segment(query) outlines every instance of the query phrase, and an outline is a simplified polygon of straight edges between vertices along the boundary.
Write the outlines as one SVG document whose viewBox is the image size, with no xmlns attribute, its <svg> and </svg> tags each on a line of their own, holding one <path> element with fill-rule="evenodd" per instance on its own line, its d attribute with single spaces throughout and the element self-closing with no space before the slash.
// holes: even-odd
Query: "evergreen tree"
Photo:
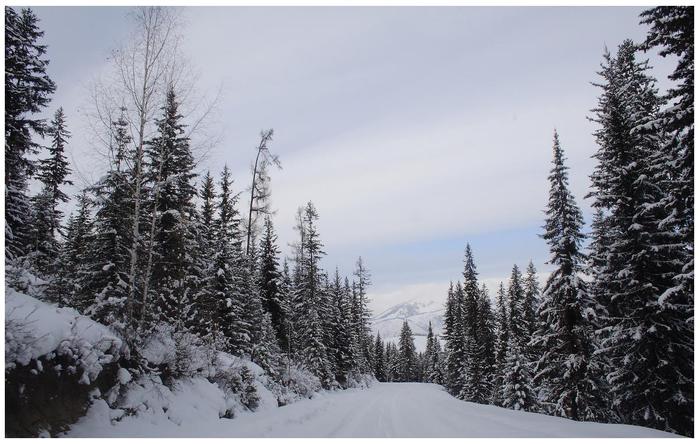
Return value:
<svg viewBox="0 0 700 444">
<path fill-rule="evenodd" d="M 373 372 L 376 378 L 381 382 L 387 382 L 386 368 L 384 347 L 379 333 L 377 333 L 374 349 L 374 359 Z"/>
<path fill-rule="evenodd" d="M 278 256 L 280 252 L 277 246 L 277 235 L 275 234 L 271 219 L 268 215 L 264 220 L 263 237 L 260 244 L 260 269 L 258 281 L 258 286 L 260 293 L 266 312 L 270 314 L 272 324 L 274 328 L 278 342 L 283 349 L 287 346 L 287 340 L 284 313 L 282 305 L 282 296 L 280 289 L 282 275 L 279 269 Z"/>
<path fill-rule="evenodd" d="M 440 354 L 441 354 L 439 339 L 434 335 L 431 322 L 429 320 L 428 332 L 426 340 L 426 350 L 425 354 L 426 368 L 425 372 L 426 376 L 425 381 L 432 383 L 441 384 L 443 383 L 443 379 Z"/>
<path fill-rule="evenodd" d="M 58 254 L 59 244 L 58 236 L 61 232 L 61 221 L 64 214 L 57 208 L 61 204 L 70 200 L 61 189 L 61 186 L 73 184 L 67 177 L 70 173 L 69 165 L 64 153 L 66 144 L 70 134 L 66 128 L 65 117 L 61 107 L 56 112 L 47 133 L 51 140 L 51 144 L 48 148 L 49 157 L 39 161 L 37 178 L 42 184 L 42 191 L 33 199 L 34 207 L 33 236 L 34 262 L 38 271 L 46 276 L 54 272 Z"/>
<path fill-rule="evenodd" d="M 536 399 L 533 393 L 531 375 L 529 366 L 532 358 L 528 344 L 530 340 L 529 333 L 530 327 L 524 315 L 525 311 L 525 296 L 523 286 L 522 277 L 518 267 L 514 265 L 512 271 L 507 294 L 508 300 L 508 337 L 504 365 L 502 372 L 503 382 L 502 405 L 508 408 L 531 411 L 536 410 Z"/>
<path fill-rule="evenodd" d="M 446 354 L 445 359 L 445 377 L 446 387 L 449 392 L 455 396 L 459 394 L 461 389 L 461 375 L 464 352 L 464 332 L 462 314 L 464 295 L 462 288 L 461 283 L 457 282 L 456 286 L 450 285 L 446 306 L 445 319 Z"/>
<path fill-rule="evenodd" d="M 372 368 L 371 364 L 372 360 L 369 351 L 372 340 L 370 325 L 371 313 L 368 307 L 367 288 L 371 283 L 369 270 L 365 266 L 361 257 L 359 257 L 356 263 L 354 274 L 356 278 L 355 285 L 354 311 L 355 315 L 357 344 L 358 342 L 360 357 L 359 365 L 361 373 L 370 373 Z"/>
<path fill-rule="evenodd" d="M 584 236 L 581 231 L 584 223 L 582 214 L 569 190 L 568 174 L 558 136 L 555 131 L 552 168 L 549 176 L 550 192 L 543 237 L 549 245 L 551 256 L 549 263 L 556 267 L 547 280 L 538 314 L 541 321 L 531 343 L 541 354 L 535 368 L 534 381 L 542 388 L 542 402 L 552 406 L 554 414 L 576 420 L 595 421 L 605 420 L 605 407 L 601 390 L 600 369 L 597 358 L 593 356 L 594 350 L 592 325 L 588 322 L 587 313 L 592 309 L 584 280 L 580 279 L 584 257 L 580 249 Z M 534 266 L 528 276 L 534 276 Z"/>
<path fill-rule="evenodd" d="M 599 148 L 596 157 L 598 164 L 592 176 L 594 207 L 602 209 L 612 241 L 606 248 L 606 262 L 596 277 L 599 287 L 607 294 L 605 302 L 608 315 L 602 330 L 602 353 L 610 364 L 612 371 L 608 376 L 616 407 L 625 421 L 641 425 L 688 434 L 692 433 L 693 338 L 691 322 L 692 300 L 687 293 L 679 291 L 675 279 L 683 261 L 681 233 L 664 225 L 673 210 L 663 205 L 667 191 L 655 180 L 665 168 L 664 135 L 657 127 L 660 105 L 653 79 L 646 73 L 649 64 L 635 60 L 636 46 L 630 41 L 625 41 L 619 46 L 616 58 L 607 53 L 600 74 L 603 80 L 600 86 L 602 90 L 594 120 L 600 126 L 595 134 Z"/>
<path fill-rule="evenodd" d="M 128 320 L 126 314 L 127 289 L 131 239 L 131 233 L 128 228 L 132 215 L 128 208 L 130 198 L 130 176 L 122 169 L 121 156 L 115 156 L 109 172 L 89 190 L 95 197 L 96 211 L 94 221 L 94 230 L 89 240 L 89 246 L 84 268 L 78 275 L 79 292 L 74 301 L 76 308 L 91 315 L 100 322 L 111 325 L 126 334 Z M 128 123 L 121 117 L 113 126 L 114 138 L 114 149 L 117 153 L 124 152 L 131 140 L 126 130 Z"/>
<path fill-rule="evenodd" d="M 298 259 L 300 261 L 297 265 L 299 275 L 294 294 L 294 305 L 297 316 L 296 325 L 297 334 L 300 342 L 299 356 L 303 364 L 313 372 L 321 381 L 324 387 L 329 388 L 333 382 L 326 346 L 323 341 L 324 331 L 320 310 L 322 301 L 321 272 L 319 265 L 320 257 L 325 254 L 322 249 L 323 245 L 320 241 L 316 226 L 318 214 L 313 204 L 309 201 L 303 212 L 300 249 L 302 253 Z"/>
<path fill-rule="evenodd" d="M 208 170 L 203 179 L 199 195 L 202 203 L 200 211 L 197 213 L 198 219 L 199 246 L 200 252 L 198 256 L 200 270 L 202 277 L 195 302 L 199 320 L 197 330 L 201 336 L 212 340 L 215 333 L 213 328 L 216 321 L 217 309 L 217 299 L 214 291 L 215 269 L 214 258 L 216 254 L 215 245 L 217 244 L 216 235 L 215 204 L 216 194 L 214 180 Z"/>
<path fill-rule="evenodd" d="M 481 403 L 485 402 L 488 396 L 486 391 L 485 372 L 487 365 L 486 345 L 479 314 L 480 289 L 478 284 L 476 267 L 470 247 L 468 243 L 465 250 L 464 287 L 464 296 L 462 310 L 462 324 L 464 340 L 461 370 L 461 389 L 459 395 L 460 399 Z"/>
<path fill-rule="evenodd" d="M 79 292 L 79 283 L 78 276 L 84 273 L 89 251 L 89 242 L 92 236 L 93 223 L 90 211 L 92 204 L 85 191 L 78 198 L 76 213 L 71 215 L 68 220 L 65 239 L 60 248 L 56 269 L 56 273 L 46 290 L 47 299 L 59 306 L 67 305 L 79 309 L 76 296 Z"/>
<path fill-rule="evenodd" d="M 526 353 L 521 362 L 528 363 L 530 356 L 528 344 L 530 340 L 530 335 L 531 327 L 528 320 L 525 315 L 526 309 L 525 304 L 526 302 L 522 276 L 518 266 L 514 264 L 509 283 L 507 295 L 508 311 L 508 340 L 511 342 L 517 342 L 518 347 L 514 349 Z"/>
<path fill-rule="evenodd" d="M 38 19 L 31 9 L 22 9 L 19 13 L 11 7 L 5 7 L 5 226 L 5 255 L 9 259 L 27 254 L 30 241 L 31 207 L 27 194 L 27 182 L 35 172 L 35 163 L 29 156 L 38 152 L 39 146 L 32 138 L 32 133 L 43 137 L 46 128 L 44 119 L 36 117 L 48 104 L 56 86 L 45 71 L 49 62 L 45 57 L 46 46 L 39 43 L 44 33 L 38 28 Z"/>
<path fill-rule="evenodd" d="M 154 257 L 151 275 L 145 277 L 150 283 L 153 294 L 155 321 L 171 325 L 177 333 L 187 331 L 194 326 L 196 313 L 195 300 L 199 278 L 194 259 L 198 247 L 195 230 L 195 209 L 193 200 L 197 193 L 194 184 L 194 161 L 179 106 L 175 91 L 171 86 L 167 92 L 162 116 L 157 122 L 157 133 L 155 138 L 147 143 L 146 154 L 148 160 L 146 174 L 151 186 L 152 211 L 154 211 L 155 233 L 151 247 Z M 143 308 L 147 313 L 152 308 L 148 306 Z"/>
<path fill-rule="evenodd" d="M 398 380 L 402 382 L 409 382 L 414 380 L 417 369 L 417 359 L 415 346 L 412 332 L 406 320 L 404 320 L 400 334 L 399 342 L 397 370 Z"/>
<path fill-rule="evenodd" d="M 537 276 L 537 272 L 532 261 L 530 261 L 526 270 L 526 275 L 524 279 L 524 289 L 525 293 L 524 310 L 524 315 L 530 328 L 529 335 L 533 334 L 537 327 L 537 309 L 539 304 L 540 290 L 540 285 Z"/>
<path fill-rule="evenodd" d="M 515 337 L 511 337 L 506 355 L 505 364 L 506 371 L 503 376 L 503 383 L 502 406 L 510 409 L 517 410 L 534 411 L 536 407 L 536 401 L 531 383 L 531 376 L 528 364 L 524 362 L 525 354 Z"/>
<path fill-rule="evenodd" d="M 502 397 L 504 381 L 503 378 L 506 368 L 506 356 L 508 349 L 509 336 L 508 305 L 506 292 L 502 281 L 499 285 L 497 297 L 495 327 L 495 339 L 494 373 L 495 375 L 493 387 L 492 404 L 501 406 L 503 401 Z"/>
<path fill-rule="evenodd" d="M 217 217 L 215 223 L 216 238 L 212 286 L 212 292 L 217 302 L 217 311 L 214 323 L 214 331 L 221 331 L 226 343 L 225 347 L 227 352 L 241 356 L 250 351 L 251 340 L 250 325 L 243 319 L 244 299 L 239 283 L 240 251 L 241 233 L 239 229 L 239 214 L 235 206 L 238 197 L 231 192 L 232 181 L 228 167 L 224 166 L 219 185 L 220 191 L 217 203 Z"/>
</svg>

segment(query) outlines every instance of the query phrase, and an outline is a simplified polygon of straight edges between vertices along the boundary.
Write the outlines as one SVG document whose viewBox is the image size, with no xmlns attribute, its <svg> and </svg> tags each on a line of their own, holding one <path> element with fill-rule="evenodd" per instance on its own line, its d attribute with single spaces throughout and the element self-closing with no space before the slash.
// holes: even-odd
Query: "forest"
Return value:
<svg viewBox="0 0 700 444">
<path fill-rule="evenodd" d="M 284 161 L 274 154 L 273 129 L 260 130 L 259 144 L 250 150 L 251 176 L 234 178 L 229 166 L 199 175 L 191 131 L 199 122 L 186 105 L 191 88 L 179 53 L 173 7 L 134 7 L 131 38 L 110 60 L 114 76 L 95 94 L 94 126 L 105 161 L 103 176 L 74 197 L 65 193 L 73 168 L 68 160 L 72 124 L 51 97 L 57 87 L 47 73 L 52 48 L 44 42 L 41 24 L 32 9 L 5 7 L 5 136 L 6 436 L 60 436 L 99 400 L 125 417 L 139 412 L 130 402 L 129 385 L 174 387 L 181 379 L 199 377 L 222 389 L 230 403 L 219 416 L 233 417 L 262 403 L 261 383 L 280 406 L 313 396 L 313 392 L 368 387 L 378 382 L 425 382 L 438 384 L 459 400 L 583 421 L 637 425 L 693 437 L 694 279 L 694 63 L 693 6 L 648 8 L 639 19 L 648 30 L 645 42 L 626 40 L 604 54 L 597 73 L 598 103 L 588 116 L 598 127 L 593 135 L 597 148 L 588 199 L 596 212 L 589 228 L 570 188 L 565 145 L 554 130 L 547 206 L 540 236 L 549 248 L 551 273 L 541 284 L 534 263 L 513 266 L 510 279 L 492 296 L 478 277 L 476 253 L 466 244 L 463 275 L 448 286 L 443 332 L 429 329 L 426 351 L 417 352 L 410 327 L 405 321 L 398 345 L 372 333 L 368 294 L 371 283 L 370 266 L 359 256 L 350 277 L 321 266 L 325 246 L 318 228 L 319 210 L 303 196 L 293 224 L 298 237 L 287 253 L 279 244 L 273 219 L 271 175 Z M 652 49 L 677 59 L 670 89 L 661 95 L 644 54 Z M 47 313 L 37 321 L 44 326 L 69 318 L 66 336 L 44 351 L 34 323 L 22 321 L 35 313 Z M 45 387 L 63 387 L 60 393 L 74 393 L 76 405 L 54 404 Z M 33 412 L 41 402 L 49 406 L 42 413 Z M 25 313 L 22 307 L 31 303 L 39 307 Z M 60 209 L 72 202 L 69 215 Z"/>
</svg>

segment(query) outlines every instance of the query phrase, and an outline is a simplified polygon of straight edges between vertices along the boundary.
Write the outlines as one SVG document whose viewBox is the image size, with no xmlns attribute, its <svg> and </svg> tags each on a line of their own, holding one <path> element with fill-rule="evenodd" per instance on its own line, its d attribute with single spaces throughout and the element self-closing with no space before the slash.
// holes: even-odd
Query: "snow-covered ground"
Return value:
<svg viewBox="0 0 700 444">
<path fill-rule="evenodd" d="M 216 414 L 218 409 L 216 405 L 206 406 L 207 402 L 219 403 L 215 396 L 210 396 L 195 384 L 183 386 L 180 395 L 179 412 L 174 416 L 178 422 L 129 417 L 112 425 L 104 420 L 108 412 L 106 405 L 101 408 L 97 406 L 66 435 L 76 437 L 134 437 L 139 436 L 162 437 L 444 437 L 674 437 L 665 432 L 634 426 L 577 422 L 549 416 L 513 411 L 492 406 L 479 405 L 460 401 L 446 393 L 440 386 L 420 383 L 378 383 L 368 389 L 354 389 L 337 392 L 318 393 L 313 399 L 300 401 L 280 408 L 267 408 L 254 413 L 247 412 L 234 419 L 218 419 Z"/>
</svg>

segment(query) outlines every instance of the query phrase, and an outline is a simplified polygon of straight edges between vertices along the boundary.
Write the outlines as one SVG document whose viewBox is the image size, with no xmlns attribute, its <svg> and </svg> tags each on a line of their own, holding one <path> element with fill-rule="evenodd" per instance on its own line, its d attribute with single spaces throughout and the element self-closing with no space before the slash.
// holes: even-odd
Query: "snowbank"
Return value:
<svg viewBox="0 0 700 444">
<path fill-rule="evenodd" d="M 118 336 L 110 328 L 98 323 L 70 308 L 59 308 L 18 292 L 6 286 L 5 307 L 6 312 L 5 323 L 5 359 L 6 371 L 14 368 L 18 365 L 25 366 L 35 361 L 38 371 L 42 371 L 40 357 L 51 359 L 55 356 L 71 357 L 76 366 L 63 369 L 72 373 L 81 372 L 81 382 L 88 384 L 96 379 L 105 364 L 113 362 L 123 355 L 128 355 L 128 350 Z"/>
</svg>

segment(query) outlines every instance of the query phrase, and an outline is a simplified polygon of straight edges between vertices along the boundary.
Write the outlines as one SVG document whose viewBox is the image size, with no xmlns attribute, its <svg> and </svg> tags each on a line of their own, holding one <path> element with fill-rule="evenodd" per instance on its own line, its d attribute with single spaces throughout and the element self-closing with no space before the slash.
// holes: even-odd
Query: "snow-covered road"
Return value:
<svg viewBox="0 0 700 444">
<path fill-rule="evenodd" d="M 317 394 L 313 399 L 300 401 L 280 408 L 269 408 L 253 413 L 244 414 L 234 419 L 217 419 L 197 405 L 189 405 L 194 409 L 192 413 L 179 415 L 178 422 L 130 417 L 109 425 L 101 421 L 95 421 L 96 417 L 109 415 L 98 410 L 92 412 L 93 419 L 80 422 L 67 436 L 133 437 L 138 436 L 171 437 L 179 436 L 206 437 L 670 437 L 675 435 L 636 426 L 584 423 L 543 415 L 514 411 L 496 407 L 463 402 L 449 395 L 439 385 L 416 383 L 377 383 L 370 388 Z"/>
<path fill-rule="evenodd" d="M 461 401 L 449 395 L 439 385 L 416 383 L 379 383 L 369 389 L 329 394 L 312 400 L 304 401 L 266 413 L 259 417 L 251 416 L 237 424 L 235 419 L 231 424 L 230 436 L 301 437 L 644 437 L 665 437 L 674 436 L 658 431 L 640 427 L 576 422 L 548 416 L 513 411 L 492 406 L 479 405 Z"/>
</svg>

